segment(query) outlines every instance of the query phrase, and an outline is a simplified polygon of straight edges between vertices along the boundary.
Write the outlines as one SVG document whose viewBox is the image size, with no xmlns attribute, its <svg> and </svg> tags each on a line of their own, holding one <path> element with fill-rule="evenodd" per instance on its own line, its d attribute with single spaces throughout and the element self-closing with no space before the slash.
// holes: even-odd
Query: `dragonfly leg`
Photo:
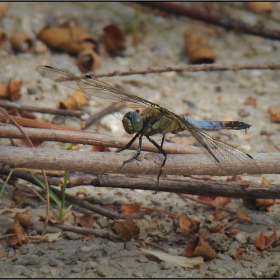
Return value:
<svg viewBox="0 0 280 280">
<path fill-rule="evenodd" d="M 161 145 L 161 149 L 163 146 L 163 145 L 165 138 L 165 133 L 162 138 Z"/>
<path fill-rule="evenodd" d="M 159 183 L 159 179 L 161 175 L 164 168 L 165 163 L 167 158 L 167 155 L 165 151 L 163 150 L 162 145 L 163 147 L 164 135 L 162 141 L 161 146 L 158 145 L 157 142 L 156 142 L 148 136 L 146 134 L 147 139 L 155 146 L 158 148 L 159 152 L 163 154 L 164 158 L 160 171 L 157 177 L 157 181 L 156 194 L 157 192 Z"/>
<path fill-rule="evenodd" d="M 120 149 L 115 152 L 118 153 L 124 150 L 129 149 L 130 146 L 132 145 L 139 135 L 139 133 L 138 133 L 128 142 L 130 143 L 127 143 L 125 147 Z"/>
<path fill-rule="evenodd" d="M 121 169 L 122 169 L 125 164 L 130 162 L 138 158 L 141 153 L 142 143 L 142 133 L 139 138 L 139 143 L 138 147 L 137 154 L 128 160 L 124 161 L 122 166 Z M 126 145 L 127 149 L 136 139 L 136 137 L 135 137 Z"/>
</svg>

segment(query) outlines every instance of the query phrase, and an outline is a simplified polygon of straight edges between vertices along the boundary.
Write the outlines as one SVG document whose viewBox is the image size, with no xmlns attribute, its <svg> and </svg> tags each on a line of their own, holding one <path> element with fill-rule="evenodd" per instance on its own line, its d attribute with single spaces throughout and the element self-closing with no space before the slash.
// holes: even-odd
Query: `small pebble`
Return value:
<svg viewBox="0 0 280 280">
<path fill-rule="evenodd" d="M 219 274 L 224 275 L 228 272 L 227 270 L 221 267 L 222 268 L 218 268 L 217 271 Z"/>
<path fill-rule="evenodd" d="M 136 270 L 132 272 L 132 276 L 139 278 L 142 278 L 143 276 L 143 275 L 140 271 Z"/>
<path fill-rule="evenodd" d="M 12 248 L 10 248 L 7 256 L 9 258 L 11 258 L 15 256 L 15 250 Z"/>
<path fill-rule="evenodd" d="M 263 275 L 263 273 L 259 271 L 253 271 L 253 275 L 258 278 L 261 278 Z"/>
<path fill-rule="evenodd" d="M 60 277 L 64 277 L 62 278 L 68 277 L 71 272 L 70 268 L 68 267 L 64 267 L 59 274 Z"/>
<path fill-rule="evenodd" d="M 245 232 L 240 232 L 236 234 L 235 239 L 241 244 L 243 244 L 247 242 L 247 236 Z"/>
<path fill-rule="evenodd" d="M 101 277 L 106 277 L 106 273 L 103 269 L 99 268 L 96 270 L 96 273 Z"/>
<path fill-rule="evenodd" d="M 55 277 L 57 272 L 57 269 L 55 268 L 51 268 L 50 267 L 49 272 L 52 277 Z"/>
<path fill-rule="evenodd" d="M 49 272 L 49 267 L 47 265 L 43 265 L 39 268 L 39 272 L 46 274 L 50 273 Z"/>
<path fill-rule="evenodd" d="M 97 263 L 93 261 L 89 261 L 86 266 L 88 268 L 96 269 L 94 268 L 96 268 L 98 264 Z"/>
<path fill-rule="evenodd" d="M 77 240 L 82 239 L 83 236 L 79 234 L 72 232 L 66 232 L 68 231 L 64 232 L 63 234 L 67 239 L 72 240 Z"/>
</svg>

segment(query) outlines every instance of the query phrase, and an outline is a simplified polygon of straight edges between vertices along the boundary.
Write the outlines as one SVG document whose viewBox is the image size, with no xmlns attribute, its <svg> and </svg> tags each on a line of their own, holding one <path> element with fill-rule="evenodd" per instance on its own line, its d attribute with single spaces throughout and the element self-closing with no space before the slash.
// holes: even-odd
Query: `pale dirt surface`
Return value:
<svg viewBox="0 0 280 280">
<path fill-rule="evenodd" d="M 0 259 L 0 277 L 175 277 L 195 277 L 212 276 L 217 278 L 230 277 L 279 277 L 279 245 L 260 253 L 253 244 L 261 230 L 267 235 L 272 234 L 271 227 L 275 225 L 280 233 L 279 218 L 279 204 L 275 205 L 273 211 L 252 211 L 244 207 L 240 199 L 234 199 L 226 206 L 233 211 L 246 210 L 254 223 L 240 222 L 233 227 L 242 231 L 239 235 L 231 237 L 219 234 L 212 235 L 210 245 L 219 254 L 216 259 L 204 262 L 200 267 L 186 269 L 147 257 L 138 251 L 135 240 L 128 242 L 126 251 L 122 242 L 93 237 L 91 241 L 83 241 L 83 235 L 64 232 L 59 240 L 52 243 L 40 243 L 30 242 L 16 250 L 9 248 L 4 240 L 0 240 L 0 252 L 7 252 L 7 256 Z M 181 74 L 169 73 L 107 78 L 106 81 L 113 85 L 121 86 L 128 91 L 157 103 L 179 114 L 185 114 L 194 119 L 203 120 L 236 120 L 243 121 L 252 125 L 247 135 L 239 131 L 216 132 L 211 134 L 248 152 L 274 152 L 263 132 L 273 132 L 272 140 L 280 147 L 279 124 L 272 123 L 269 118 L 268 109 L 272 106 L 280 107 L 279 88 L 279 71 L 255 71 L 188 73 Z M 195 28 L 207 33 L 218 64 L 251 63 L 279 63 L 280 42 L 242 34 L 189 21 L 187 22 L 176 19 L 150 16 L 163 32 L 164 36 L 148 20 L 144 13 L 140 17 L 139 43 L 136 49 L 132 44 L 132 35 L 129 29 L 125 29 L 128 46 L 122 57 L 109 57 L 101 45 L 100 51 L 101 65 L 97 70 L 98 73 L 116 70 L 138 69 L 187 63 L 187 57 L 183 51 L 184 41 L 181 33 L 188 28 Z M 48 52 L 40 55 L 30 54 L 8 54 L 3 48 L 0 52 L 0 71 L 1 83 L 12 77 L 22 77 L 24 81 L 21 99 L 16 103 L 29 105 L 57 107 L 58 101 L 70 94 L 70 90 L 41 77 L 35 70 L 38 65 L 48 65 L 79 74 L 74 58 L 62 53 Z M 1 20 L 1 27 L 9 34 L 15 29 L 21 26 L 34 37 L 37 31 L 43 26 L 48 14 L 52 11 L 59 19 L 73 17 L 90 33 L 99 38 L 105 25 L 114 22 L 125 28 L 124 22 L 101 3 L 12 3 L 7 15 Z M 69 190 L 74 195 L 82 188 L 86 190 L 86 196 L 94 197 L 97 204 L 113 204 L 140 202 L 145 206 L 154 207 L 193 216 L 203 222 L 213 211 L 207 207 L 181 198 L 174 194 L 101 188 L 84 186 Z M 136 222 L 141 229 L 139 239 L 151 242 L 168 249 L 170 255 L 184 255 L 186 244 L 194 238 L 174 233 L 179 222 L 166 214 L 154 213 Z M 120 121 L 111 117 L 104 117 L 97 125 L 91 126 L 91 130 L 108 134 L 125 135 Z M 134 19 L 134 8 L 111 2 L 110 7 L 117 11 L 130 21 Z M 14 213 L 0 215 L 0 230 L 1 236 L 13 223 Z M 29 199 L 33 208 L 28 211 L 35 218 L 44 214 L 44 206 L 38 201 Z M 9 207 L 14 186 L 9 185 L 0 201 L 0 209 Z M 94 214 L 96 221 L 95 228 L 106 228 L 114 222 Z M 257 18 L 247 13 L 230 12 L 251 24 L 257 24 Z M 79 120 L 74 118 L 62 119 L 61 122 L 73 127 L 79 127 Z M 243 259 L 237 260 L 233 258 L 239 248 L 247 250 Z M 256 98 L 256 107 L 244 104 L 249 96 Z M 264 175 L 273 184 L 279 184 L 279 176 Z M 263 178 L 243 175 L 244 179 L 260 183 Z M 44 143 L 43 147 L 63 148 L 64 144 Z M 35 114 L 40 118 L 50 121 L 54 118 L 50 115 Z M 84 110 L 90 114 L 98 111 L 98 107 L 88 107 Z M 279 29 L 279 23 L 268 23 L 267 27 Z M 280 16 L 280 3 L 275 6 L 275 15 Z M 166 37 L 172 43 L 175 54 L 167 43 Z M 2 148 L 10 143 L 6 140 L 2 140 Z M 19 180 L 18 184 L 24 189 L 25 182 Z M 74 210 L 78 215 L 81 210 L 74 206 Z M 178 139 L 179 142 L 185 143 L 185 139 Z M 114 126 L 109 124 L 114 119 Z"/>
</svg>

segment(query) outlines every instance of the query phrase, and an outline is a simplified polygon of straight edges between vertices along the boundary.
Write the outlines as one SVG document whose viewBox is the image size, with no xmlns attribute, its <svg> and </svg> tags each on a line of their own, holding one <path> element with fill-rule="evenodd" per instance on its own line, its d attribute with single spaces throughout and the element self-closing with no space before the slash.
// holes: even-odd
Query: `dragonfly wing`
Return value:
<svg viewBox="0 0 280 280">
<path fill-rule="evenodd" d="M 180 119 L 181 123 L 185 125 L 186 128 L 187 129 L 179 133 L 187 137 L 192 141 L 197 140 L 197 146 L 199 146 L 205 155 L 216 164 L 220 166 L 223 170 L 232 171 L 240 174 L 245 172 L 248 167 L 256 173 L 261 173 L 261 169 L 255 161 L 251 156 L 232 146 L 218 139 L 214 138 L 207 133 L 201 129 L 190 123 L 186 120 Z"/>
<path fill-rule="evenodd" d="M 60 70 L 53 68 L 49 66 L 37 66 L 37 71 L 44 76 L 56 82 L 68 87 L 85 93 L 90 98 L 91 98 L 98 104 L 105 109 L 110 113 L 114 114 L 117 118 L 122 119 L 123 114 L 129 111 L 134 111 L 139 110 L 140 112 L 148 106 L 152 106 L 157 105 L 139 97 L 135 96 L 113 87 L 108 84 L 90 76 L 76 76 Z"/>
</svg>

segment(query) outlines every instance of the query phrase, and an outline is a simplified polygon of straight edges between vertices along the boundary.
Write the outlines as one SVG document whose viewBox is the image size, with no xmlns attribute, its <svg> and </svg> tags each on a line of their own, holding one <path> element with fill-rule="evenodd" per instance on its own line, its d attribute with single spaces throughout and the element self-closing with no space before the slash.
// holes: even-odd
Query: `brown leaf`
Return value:
<svg viewBox="0 0 280 280">
<path fill-rule="evenodd" d="M 84 236 L 83 240 L 85 241 L 89 241 L 93 239 L 93 237 L 91 236 Z"/>
<path fill-rule="evenodd" d="M 99 67 L 100 63 L 100 61 L 99 57 L 94 50 L 90 49 L 85 49 L 81 51 L 78 56 L 78 60 L 77 64 L 81 72 L 84 73 L 95 70 L 95 69 Z"/>
<path fill-rule="evenodd" d="M 273 208 L 275 203 L 275 199 L 254 199 L 242 198 L 242 199 L 244 206 L 250 209 L 255 210 L 261 210 L 266 209 L 267 211 L 271 211 Z"/>
<path fill-rule="evenodd" d="M 19 29 L 12 32 L 9 38 L 9 40 L 11 43 L 13 49 L 18 52 L 22 52 L 24 53 L 33 51 L 34 45 L 34 43 L 30 36 L 23 30 Z"/>
<path fill-rule="evenodd" d="M 226 214 L 224 213 L 225 212 L 219 211 L 216 209 L 213 214 L 216 221 L 223 220 L 225 217 L 226 219 Z"/>
<path fill-rule="evenodd" d="M 2 98 L 6 98 L 12 101 L 18 100 L 20 98 L 21 94 L 21 89 L 23 82 L 23 80 L 21 79 L 17 81 L 13 79 L 10 79 L 8 83 L 1 83 L 0 86 L 0 97 Z"/>
<path fill-rule="evenodd" d="M 99 152 L 110 151 L 110 149 L 109 148 L 105 146 L 101 146 L 93 145 L 91 150 L 95 152 Z"/>
<path fill-rule="evenodd" d="M 8 237 L 8 244 L 13 247 L 16 248 L 20 247 L 21 246 L 23 242 L 22 238 L 23 236 L 24 230 L 19 221 L 15 219 L 13 227 L 8 229 L 5 233 L 6 234 L 15 234 L 13 235 Z"/>
<path fill-rule="evenodd" d="M 7 35 L 1 27 L 0 28 L 0 46 L 6 45 L 4 44 L 6 43 L 8 36 Z M 1 14 L 1 10 L 0 12 Z"/>
<path fill-rule="evenodd" d="M 255 242 L 255 245 L 258 249 L 263 250 L 267 248 L 271 245 L 276 241 L 278 241 L 278 238 L 276 230 L 276 226 L 274 226 L 274 231 L 272 235 L 268 236 L 264 236 L 264 233 L 261 231 L 258 237 Z"/>
<path fill-rule="evenodd" d="M 0 259 L 4 257 L 6 257 L 6 252 L 0 252 Z"/>
<path fill-rule="evenodd" d="M 10 5 L 10 3 L 6 2 L 0 2 L 0 18 L 2 18 L 8 9 Z"/>
<path fill-rule="evenodd" d="M 88 98 L 86 94 L 80 91 L 75 91 L 74 93 L 69 96 L 65 99 L 61 101 L 60 100 L 59 107 L 60 109 L 77 110 L 81 109 L 82 106 L 88 104 Z"/>
<path fill-rule="evenodd" d="M 31 226 L 31 222 L 30 220 L 32 216 L 31 213 L 29 216 L 28 214 L 24 214 L 21 212 L 17 212 L 14 219 L 19 221 L 20 224 L 25 227 L 29 227 Z"/>
<path fill-rule="evenodd" d="M 179 233 L 183 232 L 185 236 L 187 236 L 191 234 L 196 233 L 198 232 L 200 228 L 200 223 L 197 221 L 192 220 L 194 219 L 188 219 L 183 215 L 185 214 L 181 214 L 179 217 L 179 228 L 175 231 L 178 233 Z"/>
<path fill-rule="evenodd" d="M 249 96 L 245 102 L 243 103 L 246 105 L 250 105 L 254 107 L 256 107 L 256 97 Z"/>
<path fill-rule="evenodd" d="M 124 215 L 129 215 L 137 213 L 140 213 L 141 209 L 141 203 L 132 203 L 134 204 L 130 204 L 122 205 L 120 210 L 124 211 L 121 213 Z"/>
<path fill-rule="evenodd" d="M 23 200 L 23 196 L 21 191 L 20 188 L 16 187 L 13 192 L 13 198 L 18 204 L 18 202 L 22 202 Z"/>
<path fill-rule="evenodd" d="M 270 119 L 274 122 L 280 123 L 280 108 L 279 108 L 274 107 L 270 108 L 269 112 L 270 114 Z"/>
<path fill-rule="evenodd" d="M 251 10 L 257 13 L 271 13 L 272 11 L 272 2 L 247 2 L 247 7 Z"/>
<path fill-rule="evenodd" d="M 184 36 L 186 52 L 187 52 L 189 58 L 189 62 L 193 64 L 209 63 L 213 63 L 215 60 L 215 58 L 211 48 L 208 42 L 208 37 L 204 34 L 200 34 L 193 29 L 189 29 L 184 31 L 183 36 Z"/>
<path fill-rule="evenodd" d="M 116 225 L 111 229 L 114 231 L 121 237 L 124 242 L 130 241 L 132 238 L 140 233 L 140 230 L 136 223 L 132 220 L 127 220 L 124 222 Z"/>
<path fill-rule="evenodd" d="M 205 202 L 206 202 L 210 205 L 214 206 L 217 210 L 218 209 L 225 206 L 226 205 L 231 201 L 231 198 L 223 197 L 217 197 L 213 198 L 205 196 L 203 196 L 199 198 L 204 201 Z"/>
<path fill-rule="evenodd" d="M 242 210 L 244 211 L 241 211 L 237 212 L 235 217 L 231 219 L 235 219 L 235 218 L 248 221 L 248 222 L 252 223 L 252 221 L 248 213 L 249 212 Z"/>
<path fill-rule="evenodd" d="M 247 255 L 247 250 L 243 248 L 238 248 L 237 251 L 236 256 L 235 254 L 234 259 L 243 259 L 245 255 L 246 253 Z"/>
<path fill-rule="evenodd" d="M 186 248 L 186 256 L 189 257 L 196 257 L 200 256 L 207 259 L 212 259 L 216 258 L 217 254 L 216 253 L 205 240 L 198 236 L 195 239 L 195 240 L 188 242 L 188 244 Z"/>
<path fill-rule="evenodd" d="M 229 232 L 230 231 L 226 231 L 224 234 L 228 237 L 230 237 L 238 233 L 242 232 L 242 230 L 234 229 L 233 229 Z"/>
<path fill-rule="evenodd" d="M 124 32 L 122 31 L 118 25 L 114 24 L 109 24 L 103 28 L 104 34 L 102 37 L 102 41 L 105 49 L 110 55 L 116 55 L 122 50 L 126 47 L 126 40 Z"/>
<path fill-rule="evenodd" d="M 83 227 L 92 228 L 94 224 L 95 221 L 91 214 L 85 214 L 81 216 L 76 216 L 72 211 L 72 213 L 76 220 L 78 226 L 79 225 Z"/>
<path fill-rule="evenodd" d="M 98 41 L 85 30 L 79 26 L 75 24 L 71 21 L 69 20 L 58 26 L 47 26 L 40 30 L 37 35 L 37 38 L 44 42 L 47 46 L 53 49 L 64 51 L 71 55 L 76 55 L 80 52 L 85 49 L 92 49 L 98 52 Z"/>
</svg>

